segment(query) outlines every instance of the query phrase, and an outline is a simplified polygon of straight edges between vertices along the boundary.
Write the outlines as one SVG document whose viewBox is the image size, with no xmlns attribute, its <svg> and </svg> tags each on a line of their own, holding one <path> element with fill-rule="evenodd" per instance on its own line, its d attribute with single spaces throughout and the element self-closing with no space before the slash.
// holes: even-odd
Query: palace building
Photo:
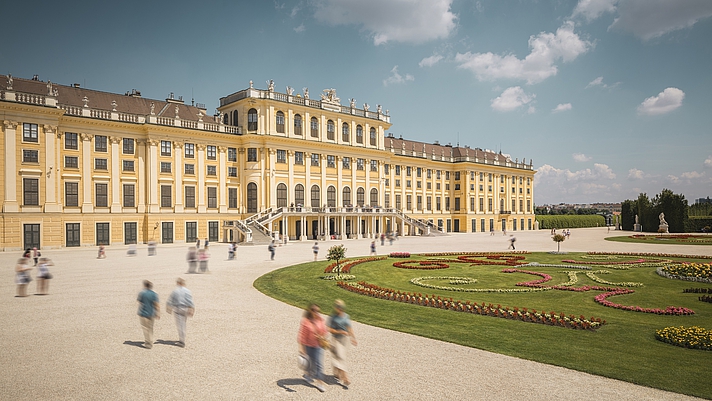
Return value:
<svg viewBox="0 0 712 401">
<path fill-rule="evenodd" d="M 334 89 L 325 90 L 314 100 L 306 89 L 297 95 L 290 86 L 284 94 L 276 91 L 271 80 L 266 90 L 249 87 L 221 98 L 217 114 L 208 115 L 204 104 L 188 104 L 171 94 L 166 100 L 144 99 L 138 91 L 117 94 L 46 82 L 0 75 L 0 111 L 2 123 L 0 181 L 3 250 L 144 243 L 151 240 L 161 243 L 192 243 L 199 239 L 261 243 L 276 239 L 290 240 L 375 238 L 383 232 L 404 235 L 436 235 L 451 232 L 527 231 L 534 228 L 533 181 L 535 173 L 531 159 L 521 161 L 488 150 L 407 140 L 387 133 L 391 125 L 389 111 L 356 106 L 354 100 L 343 106 Z"/>
</svg>

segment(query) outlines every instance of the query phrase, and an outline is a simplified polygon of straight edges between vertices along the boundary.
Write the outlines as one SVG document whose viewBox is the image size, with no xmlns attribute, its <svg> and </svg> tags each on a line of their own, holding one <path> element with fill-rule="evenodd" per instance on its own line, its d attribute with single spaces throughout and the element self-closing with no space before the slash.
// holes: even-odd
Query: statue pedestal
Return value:
<svg viewBox="0 0 712 401">
<path fill-rule="evenodd" d="M 669 225 L 667 224 L 660 224 L 659 226 L 659 230 L 658 232 L 667 234 L 668 232 L 669 234 Z"/>
<path fill-rule="evenodd" d="M 634 224 L 634 232 L 642 232 L 642 225 L 638 224 Z"/>
</svg>

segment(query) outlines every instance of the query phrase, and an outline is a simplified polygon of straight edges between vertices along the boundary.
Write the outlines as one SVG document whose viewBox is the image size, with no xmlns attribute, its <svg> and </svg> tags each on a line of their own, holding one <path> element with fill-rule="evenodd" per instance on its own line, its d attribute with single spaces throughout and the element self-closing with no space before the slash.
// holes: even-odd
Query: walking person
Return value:
<svg viewBox="0 0 712 401">
<path fill-rule="evenodd" d="M 160 307 L 158 295 L 152 290 L 153 284 L 147 280 L 143 281 L 144 288 L 138 295 L 137 300 L 139 304 L 138 313 L 145 340 L 144 344 L 144 348 L 151 349 L 153 344 L 153 335 L 154 321 L 160 318 Z"/>
<path fill-rule="evenodd" d="M 328 332 L 323 319 L 320 314 L 320 310 L 319 306 L 315 304 L 311 304 L 302 317 L 300 324 L 298 336 L 299 352 L 309 360 L 309 368 L 303 377 L 307 383 L 312 384 L 321 392 L 325 392 L 323 369 L 324 346 L 328 342 L 325 337 Z"/>
<path fill-rule="evenodd" d="M 384 246 L 385 240 L 385 233 L 381 233 L 380 238 L 381 246 Z"/>
<path fill-rule="evenodd" d="M 130 244 L 128 249 L 127 251 L 127 255 L 130 256 L 137 256 L 137 251 L 136 244 Z"/>
<path fill-rule="evenodd" d="M 347 389 L 350 383 L 347 373 L 347 349 L 349 342 L 355 347 L 357 343 L 352 327 L 349 315 L 345 313 L 345 303 L 341 300 L 337 299 L 334 304 L 334 311 L 330 317 L 328 324 L 329 331 L 332 335 L 332 363 L 334 370 L 334 375 L 339 383 Z"/>
<path fill-rule="evenodd" d="M 36 295 L 48 295 L 49 280 L 53 278 L 52 274 L 49 271 L 48 266 L 55 266 L 50 259 L 45 257 L 40 257 L 38 264 L 37 285 Z"/>
<path fill-rule="evenodd" d="M 236 248 L 236 244 L 235 242 L 231 242 L 233 243 L 229 244 L 228 253 L 228 260 L 233 260 L 235 257 Z"/>
<path fill-rule="evenodd" d="M 41 256 L 41 252 L 36 248 L 38 247 L 33 247 L 32 255 L 34 262 L 34 266 L 37 266 L 39 257 Z"/>
<path fill-rule="evenodd" d="M 515 246 L 516 238 L 512 235 L 510 235 L 510 240 L 509 238 L 510 246 L 507 248 L 510 249 L 515 250 Z"/>
<path fill-rule="evenodd" d="M 268 250 L 270 253 L 270 260 L 274 260 L 275 252 L 275 243 L 273 239 L 268 246 Z"/>
<path fill-rule="evenodd" d="M 375 241 L 372 241 L 370 245 L 370 255 L 377 255 L 376 249 L 376 245 Z"/>
<path fill-rule="evenodd" d="M 99 247 L 97 259 L 102 259 L 106 258 L 105 250 L 105 246 L 104 245 L 100 245 Z"/>
<path fill-rule="evenodd" d="M 167 304 L 167 313 L 173 313 L 179 336 L 178 346 L 183 348 L 185 347 L 186 329 L 187 318 L 194 316 L 195 308 L 191 291 L 185 287 L 185 282 L 182 278 L 178 278 L 176 282 L 177 286 L 170 295 Z"/>
<path fill-rule="evenodd" d="M 201 240 L 198 238 L 196 242 L 196 249 L 200 249 Z"/>
<path fill-rule="evenodd" d="M 188 272 L 186 273 L 191 274 L 196 273 L 197 264 L 198 260 L 198 256 L 197 251 L 195 247 L 190 247 L 186 257 L 186 259 L 188 263 Z"/>
<path fill-rule="evenodd" d="M 312 248 L 314 257 L 314 261 L 317 261 L 318 257 L 319 248 L 318 243 L 319 242 L 315 242 Z"/>
<path fill-rule="evenodd" d="M 200 272 L 203 273 L 209 272 L 208 267 L 208 260 L 210 256 L 205 247 L 205 249 L 198 250 L 198 256 Z"/>
<path fill-rule="evenodd" d="M 208 238 L 205 238 L 204 245 L 204 249 L 207 250 L 208 250 L 209 246 L 209 242 Z"/>
<path fill-rule="evenodd" d="M 33 269 L 29 264 L 29 258 L 24 257 L 19 259 L 16 265 L 15 269 L 16 275 L 17 293 L 17 297 L 27 297 L 27 288 L 32 279 L 29 272 Z"/>
<path fill-rule="evenodd" d="M 152 239 L 148 241 L 148 256 L 155 256 L 156 254 L 156 249 L 157 245 L 155 240 Z"/>
</svg>

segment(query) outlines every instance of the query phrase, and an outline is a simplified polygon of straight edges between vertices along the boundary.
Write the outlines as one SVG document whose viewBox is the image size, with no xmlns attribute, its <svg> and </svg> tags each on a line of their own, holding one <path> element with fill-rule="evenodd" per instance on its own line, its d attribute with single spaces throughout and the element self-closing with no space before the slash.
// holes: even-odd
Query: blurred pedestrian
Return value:
<svg viewBox="0 0 712 401">
<path fill-rule="evenodd" d="M 370 245 L 370 255 L 377 255 L 376 249 L 376 245 L 375 241 L 372 241 Z"/>
<path fill-rule="evenodd" d="M 349 315 L 345 313 L 345 303 L 341 300 L 337 299 L 334 304 L 334 311 L 330 317 L 328 324 L 329 330 L 332 335 L 332 363 L 334 371 L 334 375 L 338 383 L 345 387 L 349 387 L 350 383 L 347 373 L 347 349 L 349 342 L 355 347 L 357 344 Z"/>
<path fill-rule="evenodd" d="M 205 238 L 204 245 L 204 249 L 207 250 L 208 250 L 209 246 L 209 242 L 208 238 Z"/>
<path fill-rule="evenodd" d="M 34 262 L 34 266 L 37 266 L 39 257 L 41 256 L 41 252 L 36 248 L 38 247 L 34 247 L 33 250 L 32 255 Z"/>
<path fill-rule="evenodd" d="M 273 239 L 268 246 L 268 250 L 270 253 L 270 260 L 274 260 L 275 252 L 275 243 Z"/>
<path fill-rule="evenodd" d="M 17 293 L 17 297 L 27 297 L 27 288 L 32 279 L 30 275 L 32 268 L 29 264 L 29 258 L 24 257 L 19 259 L 15 267 L 16 275 Z"/>
<path fill-rule="evenodd" d="M 100 245 L 98 250 L 98 254 L 97 258 L 99 259 L 103 259 L 106 258 L 105 247 L 104 245 Z"/>
<path fill-rule="evenodd" d="M 229 244 L 228 253 L 228 260 L 232 260 L 235 258 L 236 250 L 236 244 L 235 242 L 231 242 L 233 243 Z"/>
<path fill-rule="evenodd" d="M 321 392 L 325 391 L 323 379 L 323 368 L 324 346 L 329 342 L 326 340 L 327 330 L 324 321 L 320 314 L 320 310 L 319 306 L 315 304 L 311 304 L 304 314 L 301 320 L 299 329 L 298 338 L 299 350 L 300 354 L 307 357 L 309 361 L 309 368 L 303 377 L 307 383 L 312 384 Z"/>
<path fill-rule="evenodd" d="M 160 319 L 160 307 L 158 295 L 152 290 L 153 284 L 147 280 L 143 281 L 144 288 L 138 295 L 137 300 L 139 304 L 138 313 L 145 340 L 144 344 L 144 348 L 151 349 L 153 344 L 153 334 L 154 322 L 156 319 Z"/>
<path fill-rule="evenodd" d="M 200 249 L 201 240 L 198 238 L 196 242 L 196 248 L 199 249 Z"/>
<path fill-rule="evenodd" d="M 188 272 L 186 273 L 191 274 L 196 273 L 197 264 L 198 260 L 198 256 L 197 251 L 195 247 L 190 247 L 186 257 L 186 259 L 188 263 Z"/>
<path fill-rule="evenodd" d="M 48 266 L 55 266 L 50 259 L 45 257 L 40 257 L 38 263 L 37 286 L 36 295 L 48 295 L 49 281 L 53 277 L 48 268 Z"/>
<path fill-rule="evenodd" d="M 207 251 L 207 247 L 198 251 L 199 268 L 201 273 L 205 273 L 209 271 L 208 268 L 208 260 L 210 256 L 210 255 Z"/>
<path fill-rule="evenodd" d="M 137 254 L 137 249 L 136 244 L 130 244 L 128 249 L 127 251 L 127 255 L 130 256 L 136 256 Z"/>
<path fill-rule="evenodd" d="M 31 248 L 26 248 L 24 252 L 23 253 L 23 258 L 28 258 L 28 260 L 31 256 Z"/>
<path fill-rule="evenodd" d="M 157 244 L 155 240 L 153 239 L 152 239 L 148 241 L 148 256 L 155 256 L 156 254 L 156 250 Z"/>
<path fill-rule="evenodd" d="M 187 317 L 190 317 L 194 316 L 195 308 L 191 291 L 185 287 L 185 282 L 182 278 L 178 278 L 176 282 L 177 286 L 171 294 L 167 302 L 167 313 L 173 313 L 179 336 L 178 346 L 185 348 L 186 329 Z"/>
<path fill-rule="evenodd" d="M 317 261 L 318 257 L 319 248 L 318 243 L 319 242 L 315 242 L 312 248 L 314 257 L 314 261 Z"/>
<path fill-rule="evenodd" d="M 381 233 L 380 238 L 381 246 L 384 246 L 385 240 L 385 233 Z"/>
<path fill-rule="evenodd" d="M 510 240 L 509 238 L 510 246 L 509 245 L 508 249 L 511 248 L 513 250 L 515 250 L 515 246 L 516 238 L 512 235 L 510 235 Z"/>
</svg>

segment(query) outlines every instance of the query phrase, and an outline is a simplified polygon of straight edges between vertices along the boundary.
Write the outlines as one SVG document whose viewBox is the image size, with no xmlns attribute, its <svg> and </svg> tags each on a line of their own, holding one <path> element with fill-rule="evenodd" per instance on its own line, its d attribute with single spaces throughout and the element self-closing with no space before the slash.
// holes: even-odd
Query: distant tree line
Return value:
<svg viewBox="0 0 712 401">
<path fill-rule="evenodd" d="M 610 214 L 609 210 L 605 209 L 589 208 L 568 208 L 554 209 L 549 207 L 543 206 L 536 206 L 535 209 L 535 215 L 583 215 Z"/>
<path fill-rule="evenodd" d="M 664 188 L 662 192 L 651 199 L 645 193 L 641 193 L 636 200 L 627 200 L 622 203 L 621 208 L 621 228 L 624 230 L 634 230 L 635 220 L 636 214 L 644 232 L 658 232 L 660 222 L 659 217 L 660 213 L 664 213 L 665 219 L 669 226 L 669 232 L 674 233 L 680 233 L 688 231 L 689 225 L 688 220 L 689 210 L 688 203 L 684 196 L 680 194 L 675 194 L 670 190 Z"/>
</svg>

